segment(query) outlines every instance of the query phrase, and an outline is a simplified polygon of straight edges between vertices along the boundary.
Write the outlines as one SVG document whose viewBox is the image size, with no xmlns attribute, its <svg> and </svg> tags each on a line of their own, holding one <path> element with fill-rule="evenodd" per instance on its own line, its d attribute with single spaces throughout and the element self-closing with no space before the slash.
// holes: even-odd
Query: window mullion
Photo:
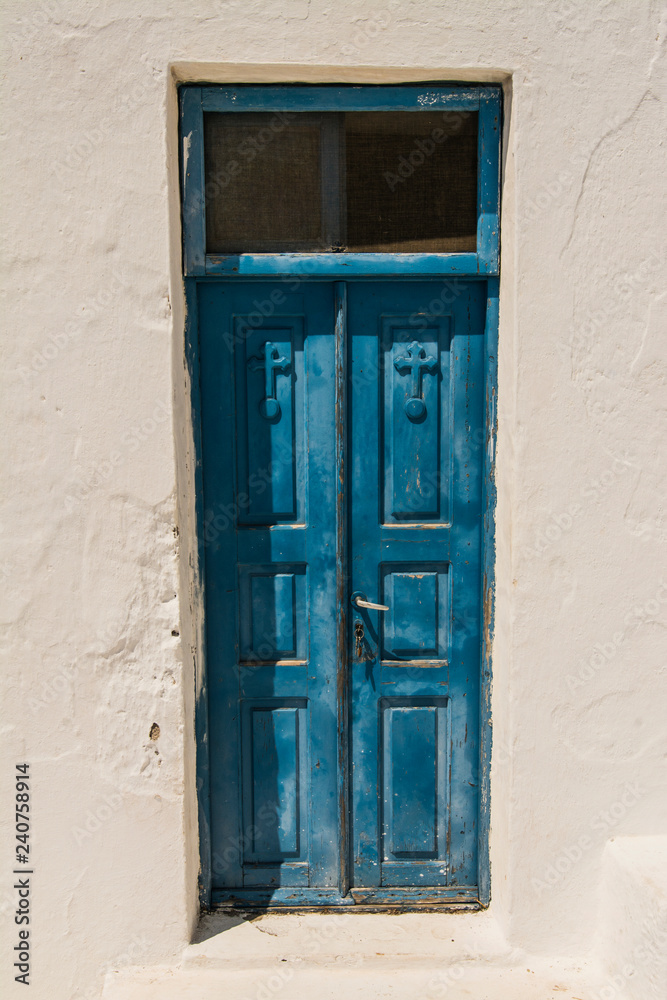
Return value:
<svg viewBox="0 0 667 1000">
<path fill-rule="evenodd" d="M 321 123 L 321 161 L 322 205 L 323 231 L 327 248 L 339 249 L 345 245 L 346 213 L 345 198 L 344 125 L 344 114 L 322 114 Z"/>
</svg>

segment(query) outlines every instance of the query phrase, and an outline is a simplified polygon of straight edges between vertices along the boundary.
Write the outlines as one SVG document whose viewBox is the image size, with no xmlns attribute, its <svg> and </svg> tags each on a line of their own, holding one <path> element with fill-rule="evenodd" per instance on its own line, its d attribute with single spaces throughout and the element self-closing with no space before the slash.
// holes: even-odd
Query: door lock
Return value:
<svg viewBox="0 0 667 1000">
<path fill-rule="evenodd" d="M 356 620 L 354 624 L 355 642 L 355 652 L 357 657 L 361 658 L 363 650 L 364 630 L 364 625 L 360 620 Z"/>
</svg>

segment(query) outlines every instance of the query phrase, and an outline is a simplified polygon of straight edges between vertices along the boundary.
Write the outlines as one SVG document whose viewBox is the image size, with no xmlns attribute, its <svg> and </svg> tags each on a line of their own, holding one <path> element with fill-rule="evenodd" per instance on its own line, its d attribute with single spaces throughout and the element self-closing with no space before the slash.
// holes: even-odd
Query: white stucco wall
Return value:
<svg viewBox="0 0 667 1000">
<path fill-rule="evenodd" d="M 654 0 L 552 2 L 327 0 L 143 0 L 3 2 L 4 338 L 3 523 L 3 712 L 2 822 L 9 822 L 15 762 L 30 761 L 33 789 L 33 997 L 97 998 L 105 966 L 171 961 L 187 940 L 196 918 L 197 853 L 193 721 L 193 650 L 199 642 L 190 569 L 191 493 L 178 216 L 176 82 L 478 80 L 506 85 L 499 393 L 497 594 L 493 705 L 495 727 L 491 832 L 493 909 L 512 944 L 546 954 L 583 955 L 593 940 L 602 851 L 610 836 L 667 833 L 664 769 L 665 617 L 667 594 L 664 454 L 667 359 L 665 343 L 664 104 L 666 14 Z M 14 943 L 11 861 L 4 849 L 0 867 L 3 932 L 1 981 L 20 996 L 6 957 Z"/>
</svg>

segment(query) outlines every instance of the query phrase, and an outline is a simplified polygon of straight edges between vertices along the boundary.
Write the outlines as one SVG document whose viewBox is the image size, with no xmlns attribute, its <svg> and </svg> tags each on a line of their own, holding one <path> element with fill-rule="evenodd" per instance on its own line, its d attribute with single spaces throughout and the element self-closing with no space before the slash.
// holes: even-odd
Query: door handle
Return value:
<svg viewBox="0 0 667 1000">
<path fill-rule="evenodd" d="M 385 611 L 390 610 L 388 606 L 373 603 L 368 601 L 364 593 L 358 591 L 351 594 L 351 602 L 355 607 L 381 611 Z"/>
</svg>

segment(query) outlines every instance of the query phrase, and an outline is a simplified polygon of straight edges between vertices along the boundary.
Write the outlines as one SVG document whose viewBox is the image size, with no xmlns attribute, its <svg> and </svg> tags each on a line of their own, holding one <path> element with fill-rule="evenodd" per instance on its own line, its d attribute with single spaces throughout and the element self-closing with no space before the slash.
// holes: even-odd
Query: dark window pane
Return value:
<svg viewBox="0 0 667 1000">
<path fill-rule="evenodd" d="M 324 249 L 321 170 L 321 126 L 316 123 L 306 123 L 295 114 L 225 114 L 209 113 L 204 116 L 205 177 L 207 253 L 271 252 L 306 249 Z"/>
<path fill-rule="evenodd" d="M 477 200 L 477 113 L 418 112 L 293 113 L 206 113 L 204 119 L 207 253 L 225 253 L 347 250 L 361 252 L 459 252 L 476 250 Z"/>
<path fill-rule="evenodd" d="M 347 221 L 347 249 L 359 252 L 463 252 L 476 250 L 477 201 L 477 113 L 435 112 L 359 112 L 345 114 Z"/>
</svg>

